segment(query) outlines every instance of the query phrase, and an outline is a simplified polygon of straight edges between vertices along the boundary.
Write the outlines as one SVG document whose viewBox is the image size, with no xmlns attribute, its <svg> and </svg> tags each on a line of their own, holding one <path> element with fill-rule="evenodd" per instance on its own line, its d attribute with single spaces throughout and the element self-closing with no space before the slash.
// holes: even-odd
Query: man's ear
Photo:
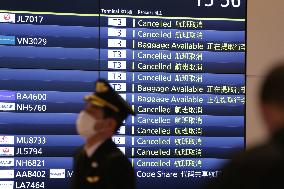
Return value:
<svg viewBox="0 0 284 189">
<path fill-rule="evenodd" d="M 268 129 L 272 132 L 273 132 L 279 129 L 276 127 L 282 126 L 284 121 L 283 116 L 284 118 L 284 110 L 278 104 L 272 103 L 263 103 L 261 106 L 261 108 L 264 120 L 265 121 L 267 125 L 267 129 Z"/>
<path fill-rule="evenodd" d="M 114 132 L 116 128 L 117 123 L 115 119 L 112 118 L 108 118 L 108 125 L 109 129 L 110 129 Z"/>
</svg>

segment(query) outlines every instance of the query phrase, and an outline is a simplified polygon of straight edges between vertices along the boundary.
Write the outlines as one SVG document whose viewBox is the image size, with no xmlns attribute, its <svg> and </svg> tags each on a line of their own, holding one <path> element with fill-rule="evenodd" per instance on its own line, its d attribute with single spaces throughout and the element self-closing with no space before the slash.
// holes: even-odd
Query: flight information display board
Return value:
<svg viewBox="0 0 284 189">
<path fill-rule="evenodd" d="M 85 142 L 76 132 L 76 119 L 78 114 L 84 107 L 83 97 L 94 90 L 94 82 L 99 78 L 107 78 L 116 91 L 131 104 L 138 116 L 127 118 L 113 140 L 127 156 L 134 167 L 137 180 L 137 188 L 198 188 L 207 181 L 218 177 L 222 166 L 230 159 L 233 153 L 244 149 L 245 143 L 246 27 L 246 0 L 143 0 L 139 1 L 121 0 L 47 1 L 12 1 L 1 6 L 0 15 L 0 189 L 29 188 L 68 188 L 73 173 L 72 169 L 73 157 L 75 150 Z"/>
</svg>

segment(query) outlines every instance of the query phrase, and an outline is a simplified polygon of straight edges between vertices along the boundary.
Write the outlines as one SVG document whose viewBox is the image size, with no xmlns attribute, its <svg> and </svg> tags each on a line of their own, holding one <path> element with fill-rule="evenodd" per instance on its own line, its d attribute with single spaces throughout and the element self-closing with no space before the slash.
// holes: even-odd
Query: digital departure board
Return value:
<svg viewBox="0 0 284 189">
<path fill-rule="evenodd" d="M 30 188 L 61 189 L 68 188 L 72 176 L 73 156 L 77 148 L 85 142 L 77 135 L 75 125 L 78 114 L 84 107 L 83 97 L 94 90 L 94 82 L 99 78 L 107 78 L 116 91 L 131 104 L 138 116 L 127 118 L 113 140 L 127 156 L 135 169 L 138 189 L 151 188 L 163 189 L 182 188 L 199 188 L 207 181 L 218 177 L 222 166 L 230 159 L 233 152 L 243 150 L 245 145 L 246 23 L 246 0 L 144 0 L 138 1 L 122 0 L 38 1 L 12 0 L 0 5 L 0 12 L 0 189 Z"/>
</svg>

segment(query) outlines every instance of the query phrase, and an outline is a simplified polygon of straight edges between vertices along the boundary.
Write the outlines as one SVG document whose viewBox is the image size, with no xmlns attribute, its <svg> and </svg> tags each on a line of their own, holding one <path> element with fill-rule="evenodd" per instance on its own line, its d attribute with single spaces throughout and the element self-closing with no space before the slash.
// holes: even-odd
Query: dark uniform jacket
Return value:
<svg viewBox="0 0 284 189">
<path fill-rule="evenodd" d="M 211 189 L 265 189 L 284 188 L 284 129 L 275 135 L 274 135 L 270 141 L 266 144 L 238 155 L 233 161 L 226 166 L 222 173 L 220 177 L 213 182 L 209 184 L 206 188 Z"/>
<path fill-rule="evenodd" d="M 72 189 L 135 189 L 135 180 L 134 171 L 131 164 L 127 158 L 116 146 L 111 139 L 107 139 L 101 146 L 100 145 L 90 159 L 82 148 L 79 152 L 75 157 L 74 162 L 74 173 L 72 177 Z"/>
</svg>

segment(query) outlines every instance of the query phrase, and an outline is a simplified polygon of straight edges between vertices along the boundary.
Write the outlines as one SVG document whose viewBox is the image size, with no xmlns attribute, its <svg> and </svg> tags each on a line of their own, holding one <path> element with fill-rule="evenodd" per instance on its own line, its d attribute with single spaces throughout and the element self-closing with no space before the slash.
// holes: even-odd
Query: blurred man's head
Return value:
<svg viewBox="0 0 284 189">
<path fill-rule="evenodd" d="M 262 111 L 265 122 L 266 121 L 268 129 L 272 134 L 276 132 L 282 128 L 284 129 L 284 61 L 283 63 L 273 69 L 267 76 L 263 84 L 260 97 Z"/>
</svg>

